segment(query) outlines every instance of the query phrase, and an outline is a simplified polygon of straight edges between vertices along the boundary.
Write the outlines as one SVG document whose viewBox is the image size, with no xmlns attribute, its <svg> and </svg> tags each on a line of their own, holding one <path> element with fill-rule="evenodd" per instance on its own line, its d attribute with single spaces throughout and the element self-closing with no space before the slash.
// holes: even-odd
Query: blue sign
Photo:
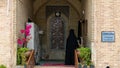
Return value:
<svg viewBox="0 0 120 68">
<path fill-rule="evenodd" d="M 114 31 L 104 31 L 102 32 L 102 36 L 101 39 L 102 37 L 102 42 L 115 42 L 115 35 Z"/>
</svg>

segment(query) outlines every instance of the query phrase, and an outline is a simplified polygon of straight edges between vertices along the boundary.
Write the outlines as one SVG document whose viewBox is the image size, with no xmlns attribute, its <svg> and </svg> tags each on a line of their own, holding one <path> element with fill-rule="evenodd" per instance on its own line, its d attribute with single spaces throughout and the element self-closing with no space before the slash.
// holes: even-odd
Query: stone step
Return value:
<svg viewBox="0 0 120 68">
<path fill-rule="evenodd" d="M 73 66 L 36 66 L 33 68 L 76 68 Z M 24 68 L 24 66 L 17 66 L 17 68 Z"/>
<path fill-rule="evenodd" d="M 18 64 L 16 68 L 24 68 L 24 66 L 19 65 Z"/>
<path fill-rule="evenodd" d="M 36 66 L 33 68 L 76 68 L 73 66 Z"/>
</svg>

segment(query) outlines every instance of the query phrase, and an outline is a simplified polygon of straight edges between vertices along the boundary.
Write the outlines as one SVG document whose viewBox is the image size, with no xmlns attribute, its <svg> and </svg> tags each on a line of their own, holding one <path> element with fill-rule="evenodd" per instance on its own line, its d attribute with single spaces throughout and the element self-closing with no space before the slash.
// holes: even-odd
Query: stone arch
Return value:
<svg viewBox="0 0 120 68">
<path fill-rule="evenodd" d="M 66 2 L 72 6 L 72 9 L 73 7 L 79 16 L 80 18 L 81 12 L 81 10 L 80 12 L 81 8 L 80 10 L 81 4 L 79 0 L 74 1 L 76 2 L 74 4 L 72 0 L 65 0 Z M 35 18 L 37 14 L 38 13 L 42 6 L 46 5 L 47 3 L 51 1 L 52 0 L 45 1 L 47 0 L 44 0 L 44 2 L 38 5 L 37 9 L 34 9 L 34 14 Z M 78 7 L 79 4 L 80 7 Z M 38 0 L 36 0 L 36 1 L 37 1 Z"/>
</svg>

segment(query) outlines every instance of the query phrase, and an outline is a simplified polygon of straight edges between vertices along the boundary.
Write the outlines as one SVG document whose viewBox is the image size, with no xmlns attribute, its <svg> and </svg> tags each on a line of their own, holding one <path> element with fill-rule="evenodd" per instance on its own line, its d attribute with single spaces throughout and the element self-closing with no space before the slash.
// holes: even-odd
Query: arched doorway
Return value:
<svg viewBox="0 0 120 68">
<path fill-rule="evenodd" d="M 77 31 L 76 23 L 75 22 L 78 21 L 81 18 L 77 17 L 77 15 L 76 14 L 78 14 L 79 17 L 79 14 L 78 13 L 76 13 L 76 10 L 74 10 L 74 8 L 72 6 L 75 6 L 73 5 L 71 6 L 71 5 L 68 4 L 69 7 L 70 7 L 70 14 L 67 15 L 70 15 L 68 20 L 69 20 L 69 23 L 67 24 L 68 28 L 65 28 L 65 29 L 68 29 L 68 30 L 66 30 L 66 32 L 71 28 L 74 28 Z M 43 21 L 46 20 L 47 17 L 45 17 L 45 9 L 40 9 L 40 10 L 43 10 L 43 12 L 42 11 L 40 15 L 39 14 L 35 14 L 38 15 L 38 19 L 35 19 L 36 22 L 38 21 L 38 24 L 40 22 L 40 26 L 43 26 L 41 28 L 43 27 L 43 28 L 46 28 L 46 29 L 43 29 L 46 33 L 45 34 L 46 34 L 46 36 L 42 38 L 46 38 L 47 34 L 51 35 L 49 33 L 47 33 L 48 32 L 47 29 L 49 28 L 46 26 L 46 21 Z M 45 46 L 44 48 L 46 49 L 47 52 L 46 53 L 49 53 L 49 56 L 51 57 L 52 54 L 54 56 L 56 52 L 59 55 L 60 54 L 60 55 L 63 55 L 64 53 L 63 54 L 60 54 L 60 52 L 59 53 L 55 51 L 58 51 L 58 50 L 55 50 L 51 48 L 57 48 L 57 47 L 52 47 L 53 44 L 52 45 L 50 45 L 51 43 L 49 43 L 49 45 L 47 45 L 48 44 L 48 42 L 46 42 L 47 40 L 45 40 L 43 39 L 43 41 L 45 41 L 45 42 L 43 42 L 43 46 Z M 49 41 L 51 41 L 50 38 L 53 38 L 53 36 L 51 36 L 49 37 Z M 53 59 L 60 59 L 60 58 L 56 58 L 54 57 Z M 47 46 L 49 46 L 50 49 L 47 49 Z M 81 10 L 78 10 L 77 12 L 80 12 Z M 44 6 L 41 7 L 41 8 L 44 8 Z M 80 6 L 80 4 L 76 6 Z M 52 58 L 49 58 L 49 59 L 52 59 Z M 39 17 L 41 17 L 41 19 Z M 40 19 L 40 21 L 38 21 Z M 51 53 L 49 53 L 50 51 Z M 75 5 L 76 5 L 76 2 Z M 46 4 L 49 5 L 49 4 Z M 45 24 L 42 24 L 45 23 Z M 67 36 L 67 33 L 66 33 Z M 64 51 L 64 50 L 61 50 Z M 44 14 L 42 15 L 42 14 Z M 43 20 L 43 19 L 45 19 Z M 64 25 L 66 25 L 64 24 Z M 52 0 L 51 0 L 52 1 Z M 74 3 L 74 2 L 73 3 Z M 71 4 L 71 3 L 70 3 Z M 57 6 L 58 6 L 58 5 Z M 68 13 L 68 12 L 67 12 Z M 66 20 L 66 19 L 65 19 Z M 49 26 L 49 25 L 48 25 Z M 64 27 L 65 27 L 65 26 Z M 47 27 L 47 28 L 46 27 Z M 90 29 L 90 28 L 89 28 Z M 65 42 L 64 42 L 65 43 Z M 48 50 L 48 51 L 47 51 Z M 54 54 L 54 55 L 53 54 Z"/>
<path fill-rule="evenodd" d="M 59 17 L 60 16 L 55 16 L 54 14 L 50 16 L 52 18 L 48 19 L 48 26 L 47 24 L 48 28 L 48 40 L 49 42 L 48 46 L 49 44 L 48 48 L 49 47 L 48 51 L 49 49 L 48 53 L 49 51 L 48 55 L 49 53 L 49 58 L 47 59 L 52 60 L 64 60 L 65 56 L 65 47 L 66 41 L 65 40 L 65 36 L 66 32 L 65 34 L 66 26 L 66 24 L 67 22 L 65 18 L 64 17 L 64 13 L 63 15 Z"/>
</svg>

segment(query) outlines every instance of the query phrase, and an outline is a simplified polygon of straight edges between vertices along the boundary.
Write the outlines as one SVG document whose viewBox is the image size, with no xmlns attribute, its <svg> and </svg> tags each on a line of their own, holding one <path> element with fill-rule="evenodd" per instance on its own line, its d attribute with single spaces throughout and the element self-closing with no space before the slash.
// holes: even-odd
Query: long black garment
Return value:
<svg viewBox="0 0 120 68">
<path fill-rule="evenodd" d="M 77 47 L 78 48 L 77 38 L 76 37 L 74 33 L 74 31 L 75 30 L 71 29 L 69 35 L 67 39 L 66 48 L 65 62 L 65 65 L 74 65 L 74 51 Z"/>
</svg>

